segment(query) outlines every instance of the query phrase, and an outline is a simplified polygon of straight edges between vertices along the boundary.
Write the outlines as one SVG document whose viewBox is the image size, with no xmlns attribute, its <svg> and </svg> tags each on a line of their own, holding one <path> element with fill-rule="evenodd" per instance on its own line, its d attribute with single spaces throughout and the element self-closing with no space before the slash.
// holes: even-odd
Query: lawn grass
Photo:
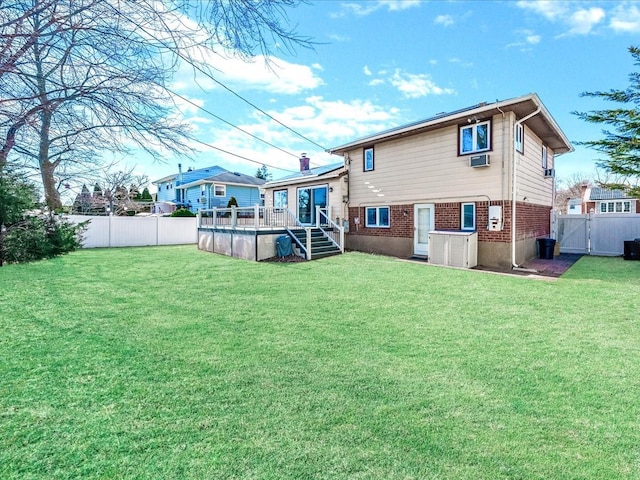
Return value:
<svg viewBox="0 0 640 480">
<path fill-rule="evenodd" d="M 614 258 L 583 257 L 560 279 L 552 282 L 444 268 L 355 253 L 304 263 L 255 263 L 198 251 L 194 246 L 83 250 L 54 260 L 0 268 L 0 479 L 132 478 L 228 479 L 640 479 L 640 263 Z"/>
</svg>

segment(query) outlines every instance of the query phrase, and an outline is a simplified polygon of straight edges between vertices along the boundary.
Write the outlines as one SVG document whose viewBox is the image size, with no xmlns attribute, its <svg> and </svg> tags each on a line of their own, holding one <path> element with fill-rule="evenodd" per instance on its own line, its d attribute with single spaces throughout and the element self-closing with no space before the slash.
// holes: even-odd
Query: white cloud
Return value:
<svg viewBox="0 0 640 480">
<path fill-rule="evenodd" d="M 234 90 L 242 90 L 257 89 L 265 92 L 281 94 L 297 94 L 317 88 L 325 82 L 315 73 L 322 70 L 321 64 L 315 64 L 311 66 L 291 63 L 275 57 L 269 59 L 269 66 L 264 56 L 257 56 L 252 61 L 248 62 L 238 58 L 223 56 L 211 51 L 198 52 L 202 61 L 209 67 L 211 76 L 224 85 Z M 189 65 L 183 64 L 177 73 L 173 85 L 174 89 L 182 91 L 195 89 L 209 91 L 222 87 L 213 80 L 200 72 L 195 72 Z"/>
<path fill-rule="evenodd" d="M 384 84 L 385 82 L 383 79 L 377 78 L 372 80 L 367 84 L 371 86 L 376 86 Z"/>
<path fill-rule="evenodd" d="M 365 65 L 363 69 L 363 71 L 364 75 L 369 76 L 373 75 L 372 74 L 372 73 L 368 66 Z"/>
<path fill-rule="evenodd" d="M 349 13 L 361 16 L 366 16 L 384 8 L 388 11 L 400 11 L 420 6 L 421 0 L 378 0 L 359 3 L 344 3 L 341 5 L 343 10 L 339 13 L 333 14 L 332 17 L 342 17 Z"/>
<path fill-rule="evenodd" d="M 505 48 L 519 47 L 523 51 L 530 50 L 530 46 L 539 44 L 541 40 L 541 36 L 533 33 L 531 30 L 520 30 L 515 33 L 521 38 L 517 41 L 509 44 Z"/>
<path fill-rule="evenodd" d="M 606 15 L 603 9 L 595 7 L 587 9 L 581 9 L 572 13 L 568 21 L 568 22 L 571 27 L 568 33 L 570 35 L 585 35 L 590 33 L 594 27 L 604 19 Z"/>
<path fill-rule="evenodd" d="M 640 9 L 635 5 L 618 5 L 612 12 L 611 18 L 609 26 L 616 32 L 621 33 L 640 33 Z"/>
<path fill-rule="evenodd" d="M 549 0 L 521 0 L 517 2 L 517 6 L 524 9 L 529 10 L 535 13 L 542 15 L 549 20 L 553 21 L 565 17 L 567 14 L 568 10 L 566 2 L 562 2 Z"/>
<path fill-rule="evenodd" d="M 582 6 L 582 2 L 567 2 L 544 0 L 535 1 L 527 0 L 521 0 L 516 3 L 518 7 L 543 16 L 549 21 L 554 22 L 558 22 L 567 26 L 568 30 L 559 36 L 574 35 L 586 35 L 591 33 L 595 27 L 603 21 L 606 16 L 605 11 L 599 7 L 594 7 L 586 8 Z"/>
<path fill-rule="evenodd" d="M 435 24 L 439 24 L 445 26 L 443 27 L 447 27 L 453 25 L 454 23 L 453 17 L 449 15 L 439 15 L 435 18 L 434 22 Z"/>
<path fill-rule="evenodd" d="M 334 147 L 340 144 L 376 131 L 384 130 L 398 123 L 399 110 L 395 108 L 384 108 L 368 101 L 354 100 L 349 102 L 325 100 L 322 96 L 311 96 L 305 99 L 304 104 L 287 108 L 277 111 L 273 110 L 268 113 L 289 127 L 318 143 L 322 148 L 313 145 L 288 130 L 281 127 L 264 116 L 256 113 L 251 121 L 238 126 L 254 135 L 282 148 L 285 152 L 269 146 L 250 137 L 235 129 L 221 128 L 213 128 L 207 132 L 207 138 L 216 139 L 212 143 L 217 147 L 268 165 L 272 165 L 295 171 L 299 168 L 297 157 L 300 152 L 307 152 L 313 164 L 318 165 L 341 161 L 338 157 L 328 155 L 323 149 Z M 225 163 L 246 165 L 248 161 L 225 155 L 223 159 Z M 284 172 L 274 172 L 274 177 L 283 176 Z"/>
<path fill-rule="evenodd" d="M 429 95 L 433 95 L 452 94 L 456 92 L 453 89 L 438 87 L 428 74 L 412 74 L 396 70 L 390 80 L 390 83 L 395 87 L 407 98 L 417 98 Z"/>
</svg>

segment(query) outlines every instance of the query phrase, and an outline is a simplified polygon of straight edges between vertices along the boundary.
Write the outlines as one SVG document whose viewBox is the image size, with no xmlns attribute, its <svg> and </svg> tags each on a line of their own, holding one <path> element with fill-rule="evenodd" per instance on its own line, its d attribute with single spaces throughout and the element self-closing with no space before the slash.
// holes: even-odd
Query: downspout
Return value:
<svg viewBox="0 0 640 480">
<path fill-rule="evenodd" d="M 499 105 L 496 105 L 497 109 L 502 115 L 502 139 L 501 162 L 501 193 L 500 197 L 502 204 L 502 209 L 503 221 L 504 223 L 505 201 L 505 193 L 504 195 L 505 187 L 505 154 L 506 156 L 505 147 L 506 138 L 505 133 L 506 126 L 505 119 L 505 112 L 501 109 Z M 487 220 L 490 222 L 490 219 Z"/>
<path fill-rule="evenodd" d="M 512 240 L 511 244 L 512 256 L 512 268 L 516 269 L 521 267 L 516 262 L 516 234 L 517 230 L 516 213 L 516 205 L 517 199 L 516 195 L 517 185 L 517 164 L 515 146 L 515 141 L 512 146 L 513 169 L 512 180 L 512 210 L 511 214 Z M 541 106 L 539 106 L 535 111 L 519 120 L 514 123 L 514 131 L 517 126 L 541 112 Z"/>
</svg>

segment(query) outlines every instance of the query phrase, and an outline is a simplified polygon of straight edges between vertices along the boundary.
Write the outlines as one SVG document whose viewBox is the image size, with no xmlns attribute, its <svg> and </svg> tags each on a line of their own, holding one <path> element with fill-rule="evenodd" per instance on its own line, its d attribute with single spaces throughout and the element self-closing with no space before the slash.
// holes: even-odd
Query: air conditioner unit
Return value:
<svg viewBox="0 0 640 480">
<path fill-rule="evenodd" d="M 490 160 L 490 156 L 487 154 L 481 154 L 483 155 L 479 155 L 471 156 L 469 159 L 469 166 L 475 168 L 480 167 L 484 167 L 489 166 Z"/>
<path fill-rule="evenodd" d="M 555 177 L 555 169 L 551 168 L 553 169 L 545 169 L 544 172 L 544 177 Z"/>
<path fill-rule="evenodd" d="M 199 202 L 199 203 L 204 204 L 206 203 L 206 197 L 200 197 Z"/>
</svg>

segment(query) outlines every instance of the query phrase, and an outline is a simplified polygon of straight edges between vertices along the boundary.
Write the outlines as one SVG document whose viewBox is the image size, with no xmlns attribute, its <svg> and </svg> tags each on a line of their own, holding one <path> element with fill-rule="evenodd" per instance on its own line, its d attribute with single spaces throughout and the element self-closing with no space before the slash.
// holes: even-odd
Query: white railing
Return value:
<svg viewBox="0 0 640 480">
<path fill-rule="evenodd" d="M 306 233 L 305 238 L 296 243 L 306 258 L 310 261 L 312 253 L 311 248 L 312 228 L 318 228 L 342 252 L 344 252 L 344 228 L 332 221 L 328 213 L 330 207 L 324 208 L 316 207 L 316 224 L 311 226 L 302 224 L 294 213 L 287 208 L 263 207 L 257 205 L 252 207 L 239 207 L 206 209 L 198 211 L 198 227 L 205 228 L 224 228 L 246 230 L 285 230 L 293 237 L 292 229 L 304 229 Z"/>
<path fill-rule="evenodd" d="M 331 220 L 327 212 L 330 208 L 322 209 L 317 206 L 316 209 L 316 228 L 320 229 L 328 239 L 332 241 L 337 248 L 339 248 L 342 253 L 344 253 L 344 227 L 340 226 Z M 322 227 L 330 227 L 326 229 Z"/>
<path fill-rule="evenodd" d="M 286 208 L 262 207 L 257 205 L 252 207 L 239 207 L 206 209 L 198 211 L 198 227 L 218 227 L 253 230 L 266 229 L 266 230 L 273 229 L 304 228 L 303 227 L 293 213 Z"/>
</svg>

